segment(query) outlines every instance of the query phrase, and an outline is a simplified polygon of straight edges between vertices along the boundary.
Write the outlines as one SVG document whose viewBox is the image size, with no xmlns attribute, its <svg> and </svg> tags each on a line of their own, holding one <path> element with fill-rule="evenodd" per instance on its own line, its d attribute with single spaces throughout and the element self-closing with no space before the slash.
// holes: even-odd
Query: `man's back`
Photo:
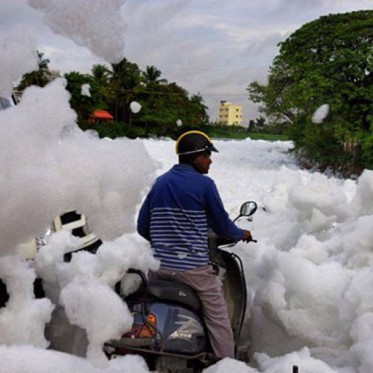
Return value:
<svg viewBox="0 0 373 373">
<path fill-rule="evenodd" d="M 152 247 L 155 251 L 155 257 L 161 260 L 162 268 L 184 270 L 202 266 L 208 264 L 208 223 L 207 219 L 205 195 L 208 190 L 212 180 L 200 174 L 188 165 L 175 165 L 171 170 L 158 178 L 149 195 L 146 202 L 148 212 L 146 214 L 150 214 L 149 233 Z M 140 220 L 142 214 L 140 211 Z"/>
</svg>

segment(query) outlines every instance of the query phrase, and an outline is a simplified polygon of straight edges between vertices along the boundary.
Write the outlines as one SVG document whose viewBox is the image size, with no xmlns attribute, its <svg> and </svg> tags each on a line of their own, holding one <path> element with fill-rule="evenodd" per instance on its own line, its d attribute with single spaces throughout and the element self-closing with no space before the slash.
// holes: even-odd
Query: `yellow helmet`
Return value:
<svg viewBox="0 0 373 373">
<path fill-rule="evenodd" d="M 195 154 L 201 152 L 219 152 L 214 146 L 210 138 L 204 133 L 196 130 L 192 130 L 184 133 L 178 139 L 176 143 L 176 153 L 179 155 L 184 155 Z"/>
</svg>

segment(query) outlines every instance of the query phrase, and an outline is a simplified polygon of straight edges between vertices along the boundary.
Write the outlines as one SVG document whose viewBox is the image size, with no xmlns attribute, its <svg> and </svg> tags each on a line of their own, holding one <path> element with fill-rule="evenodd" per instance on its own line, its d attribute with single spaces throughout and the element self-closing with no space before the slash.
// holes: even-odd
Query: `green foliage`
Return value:
<svg viewBox="0 0 373 373">
<path fill-rule="evenodd" d="M 254 140 L 258 140 L 275 141 L 287 141 L 290 139 L 284 134 L 276 134 L 268 133 L 260 132 L 262 133 L 254 132 L 248 132 L 248 137 Z"/>
<path fill-rule="evenodd" d="M 93 66 L 90 74 L 82 74 L 78 72 L 69 72 L 64 76 L 67 81 L 67 90 L 71 93 L 70 105 L 76 112 L 78 116 L 78 123 L 83 130 L 92 129 L 96 130 L 100 136 L 112 138 L 125 136 L 133 138 L 153 135 L 158 136 L 167 136 L 176 137 L 181 131 L 194 128 L 201 128 L 209 123 L 207 108 L 200 95 L 189 96 L 188 92 L 174 82 L 170 83 L 165 79 L 161 78 L 161 71 L 153 66 L 147 66 L 145 71 L 141 71 L 137 65 L 124 58 L 117 63 L 107 66 L 99 64 Z M 110 112 L 114 118 L 114 122 L 88 124 L 89 115 L 96 109 L 104 109 Z M 40 70 L 31 76 L 40 77 L 36 81 L 41 85 L 40 76 L 47 71 L 50 75 L 48 67 L 48 60 L 43 60 L 43 54 L 39 54 L 40 62 Z M 137 101 L 142 107 L 139 113 L 132 113 L 130 107 L 131 101 Z M 22 82 L 25 86 L 35 81 L 26 74 Z M 83 94 L 81 87 L 85 84 L 89 85 L 89 95 Z M 184 123 L 180 129 L 177 125 L 177 121 Z"/>
<path fill-rule="evenodd" d="M 105 101 L 104 107 L 106 108 L 108 106 L 108 102 L 110 102 L 109 98 L 111 98 L 111 93 L 109 89 L 109 83 L 112 73 L 106 66 L 99 64 L 97 64 L 92 67 L 91 74 L 95 83 L 95 87 L 96 87 L 101 98 L 104 103 Z"/>
<path fill-rule="evenodd" d="M 130 111 L 129 106 L 136 96 L 136 91 L 141 89 L 140 85 L 141 79 L 141 72 L 137 64 L 131 62 L 124 58 L 120 62 L 111 65 L 111 72 L 108 85 L 109 96 L 107 100 L 109 104 L 108 110 L 114 115 L 114 120 L 130 123 Z"/>
<path fill-rule="evenodd" d="M 179 119 L 183 124 L 183 128 L 196 128 L 204 125 L 208 123 L 207 107 L 204 104 L 201 96 L 195 95 L 189 98 L 186 90 L 174 83 L 155 83 L 153 82 L 138 92 L 136 99 L 142 106 L 141 111 L 137 114 L 131 114 L 131 124 L 144 127 L 148 134 L 159 136 L 168 136 L 175 137 L 179 130 L 176 123 Z"/>
<path fill-rule="evenodd" d="M 267 85 L 263 86 L 256 82 L 251 83 L 248 88 L 250 99 L 254 102 L 263 104 L 261 109 L 272 122 L 290 123 L 289 134 L 297 149 L 313 163 L 331 167 L 346 173 L 372 166 L 372 130 L 371 123 L 373 104 L 373 11 L 361 11 L 342 14 L 329 15 L 304 25 L 290 36 L 287 40 L 280 44 L 280 53 L 273 61 Z M 317 107 L 327 103 L 330 107 L 330 113 L 322 124 L 312 123 L 311 118 Z"/>
<path fill-rule="evenodd" d="M 161 71 L 153 66 L 147 66 L 144 72 L 125 58 L 117 64 L 113 64 L 110 70 L 101 65 L 94 66 L 92 73 L 106 108 L 111 112 L 116 122 L 121 122 L 124 128 L 124 133 L 130 137 L 151 135 L 158 136 L 174 136 L 178 131 L 176 121 L 181 120 L 184 125 L 195 127 L 208 123 L 207 108 L 204 104 L 201 96 L 196 95 L 189 98 L 187 91 L 175 83 L 168 83 L 166 79 L 161 78 Z M 141 104 L 141 110 L 138 114 L 130 112 L 130 105 L 133 100 Z M 122 135 L 121 129 L 113 132 Z"/>
<path fill-rule="evenodd" d="M 147 87 L 151 87 L 153 85 L 162 84 L 166 84 L 168 80 L 161 78 L 160 78 L 162 74 L 160 70 L 153 66 L 147 66 L 144 72 L 142 72 L 141 76 L 142 80 L 145 84 Z"/>
<path fill-rule="evenodd" d="M 361 157 L 363 158 L 365 167 L 371 169 L 373 169 L 373 124 L 373 118 L 369 118 L 371 123 L 370 127 L 370 131 L 369 134 L 365 134 L 359 133 L 359 142 L 361 143 L 362 153 Z"/>
<path fill-rule="evenodd" d="M 232 139 L 243 139 L 248 138 L 255 139 L 259 139 L 271 141 L 286 141 L 289 139 L 286 135 L 270 133 L 266 132 L 252 132 L 250 128 L 247 128 L 240 126 L 224 125 L 221 124 L 217 125 L 210 125 L 200 128 L 205 132 L 211 137 L 215 138 Z"/>
<path fill-rule="evenodd" d="M 32 85 L 37 85 L 35 86 L 43 87 L 49 83 L 53 79 L 52 74 L 49 69 L 48 65 L 50 61 L 44 58 L 44 53 L 37 51 L 38 66 L 38 70 L 34 71 L 24 74 L 19 85 L 15 88 L 18 92 L 22 92 L 28 87 Z"/>
<path fill-rule="evenodd" d="M 161 78 L 162 72 L 154 66 L 147 66 L 145 71 L 141 71 L 137 65 L 124 58 L 117 63 L 110 66 L 97 64 L 92 67 L 91 74 L 82 74 L 78 72 L 70 72 L 64 75 L 67 81 L 67 90 L 71 93 L 70 105 L 77 113 L 79 126 L 86 130 L 86 123 L 91 113 L 96 109 L 106 109 L 114 116 L 114 123 L 106 124 L 94 124 L 101 136 L 111 138 L 124 136 L 133 137 L 150 135 L 161 136 L 176 136 L 180 131 L 176 123 L 180 120 L 183 124 L 183 128 L 195 128 L 206 125 L 209 121 L 206 107 L 200 94 L 189 97 L 188 91 L 174 83 L 168 83 L 166 79 Z M 38 71 L 30 74 L 25 74 L 21 83 L 20 88 L 24 89 L 27 85 L 36 84 L 43 86 L 47 83 L 41 78 L 51 75 L 48 66 L 49 60 L 45 60 L 42 53 L 38 53 L 40 61 Z M 140 113 L 132 113 L 129 106 L 133 100 L 140 103 L 142 107 Z M 90 95 L 82 94 L 82 88 L 83 84 L 89 84 Z M 107 128 L 110 124 L 111 128 Z"/>
<path fill-rule="evenodd" d="M 242 138 L 246 138 L 248 133 L 247 129 L 241 126 L 229 125 L 221 124 L 217 124 L 212 126 L 207 126 L 206 131 L 210 136 L 222 138 L 235 138 L 239 137 Z"/>
<path fill-rule="evenodd" d="M 102 96 L 99 87 L 93 77 L 87 74 L 82 74 L 78 72 L 71 72 L 65 75 L 67 82 L 66 89 L 71 93 L 70 103 L 71 107 L 75 110 L 78 116 L 78 121 L 80 122 L 88 118 L 89 114 L 96 109 L 103 108 L 104 104 L 102 100 Z M 85 83 L 89 85 L 89 95 L 82 94 L 82 87 Z"/>
<path fill-rule="evenodd" d="M 94 123 L 82 122 L 80 126 L 82 130 L 93 130 L 97 132 L 100 138 L 108 138 L 113 139 L 122 137 L 135 138 L 142 137 L 146 137 L 146 132 L 144 128 L 135 126 L 129 127 L 122 122 L 102 122 Z"/>
</svg>

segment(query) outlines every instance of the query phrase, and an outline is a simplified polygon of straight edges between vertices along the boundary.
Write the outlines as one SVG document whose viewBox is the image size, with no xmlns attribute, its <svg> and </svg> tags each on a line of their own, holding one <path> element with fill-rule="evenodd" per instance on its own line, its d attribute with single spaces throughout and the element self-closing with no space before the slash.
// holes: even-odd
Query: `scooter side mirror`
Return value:
<svg viewBox="0 0 373 373">
<path fill-rule="evenodd" d="M 254 201 L 247 201 L 241 205 L 240 212 L 240 216 L 244 216 L 249 217 L 253 215 L 256 212 L 257 208 L 257 203 Z"/>
</svg>

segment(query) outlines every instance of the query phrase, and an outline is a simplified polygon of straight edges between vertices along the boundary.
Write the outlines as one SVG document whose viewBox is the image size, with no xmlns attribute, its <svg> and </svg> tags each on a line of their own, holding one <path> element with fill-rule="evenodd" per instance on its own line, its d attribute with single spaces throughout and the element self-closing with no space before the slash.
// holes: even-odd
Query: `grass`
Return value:
<svg viewBox="0 0 373 373">
<path fill-rule="evenodd" d="M 260 132 L 248 132 L 246 128 L 242 127 L 222 126 L 207 126 L 200 129 L 206 132 L 210 137 L 218 139 L 237 139 L 237 140 L 249 138 L 256 140 L 279 141 L 287 141 L 288 137 L 285 135 L 275 134 Z M 93 129 L 98 132 L 100 137 L 116 138 L 125 136 L 130 138 L 143 137 L 147 138 L 150 134 L 145 130 L 144 126 L 136 126 L 134 123 L 130 128 L 121 122 L 111 122 L 110 124 L 106 123 L 96 123 L 94 124 L 82 123 L 80 127 L 84 130 L 89 129 Z M 153 135 L 162 136 L 162 133 L 153 134 Z M 165 133 L 164 136 L 172 136 L 168 133 Z M 178 137 L 178 135 L 174 134 L 174 136 Z"/>
<path fill-rule="evenodd" d="M 246 136 L 252 138 L 250 139 L 258 140 L 258 139 L 270 141 L 287 141 L 289 140 L 288 136 L 280 134 L 259 133 L 253 133 L 255 132 L 251 133 L 248 133 L 248 136 Z"/>
<path fill-rule="evenodd" d="M 224 128 L 212 128 L 210 127 L 208 132 L 211 137 L 219 139 L 243 139 L 250 138 L 254 140 L 280 141 L 286 141 L 289 139 L 286 135 L 257 132 L 248 132 L 244 130 L 243 131 L 235 130 L 237 131 L 228 130 Z"/>
</svg>

